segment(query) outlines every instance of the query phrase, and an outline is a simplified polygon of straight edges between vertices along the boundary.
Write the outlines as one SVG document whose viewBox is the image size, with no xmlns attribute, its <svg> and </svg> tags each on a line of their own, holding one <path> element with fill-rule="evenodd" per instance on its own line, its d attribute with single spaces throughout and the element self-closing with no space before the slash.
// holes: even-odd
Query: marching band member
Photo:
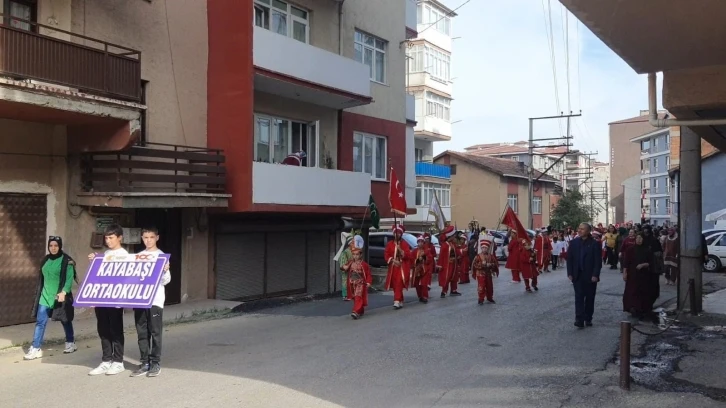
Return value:
<svg viewBox="0 0 726 408">
<path fill-rule="evenodd" d="M 519 254 L 519 265 L 522 276 L 524 280 L 526 292 L 532 293 L 532 288 L 538 292 L 537 281 L 538 272 L 537 269 L 535 253 L 532 247 L 531 241 L 527 239 L 521 239 L 521 248 Z M 531 281 L 531 287 L 529 286 Z"/>
<path fill-rule="evenodd" d="M 457 264 L 459 268 L 459 284 L 466 284 L 470 283 L 469 277 L 470 265 L 470 261 L 468 251 L 468 244 L 466 236 L 460 233 L 458 237 L 459 260 Z"/>
<path fill-rule="evenodd" d="M 492 275 L 499 276 L 499 264 L 495 254 L 496 245 L 491 236 L 482 233 L 479 238 L 478 253 L 473 262 L 472 271 L 472 277 L 477 280 L 478 300 L 478 304 L 482 305 L 485 299 L 491 303 L 496 303 L 493 298 L 493 286 Z"/>
<path fill-rule="evenodd" d="M 435 264 L 435 249 L 432 244 L 426 242 L 425 234 L 417 239 L 418 247 L 411 253 L 414 260 L 413 285 L 415 287 L 419 301 L 423 303 L 428 303 L 429 289 Z"/>
<path fill-rule="evenodd" d="M 507 247 L 508 251 L 507 260 L 505 266 L 506 268 L 511 270 L 512 274 L 512 283 L 521 283 L 519 260 L 520 258 L 521 243 L 517 236 L 517 232 L 512 228 L 509 233 L 509 243 Z"/>
<path fill-rule="evenodd" d="M 362 260 L 362 251 L 364 247 L 364 241 L 361 236 L 356 235 L 351 243 L 352 258 L 343 267 L 347 272 L 347 294 L 349 299 L 353 301 L 353 307 L 351 317 L 356 320 L 362 317 L 365 311 L 364 309 L 367 305 L 368 293 L 368 288 L 372 283 L 372 277 L 369 264 Z"/>
<path fill-rule="evenodd" d="M 448 226 L 441 232 L 439 240 L 440 242 L 440 250 L 437 268 L 439 270 L 438 274 L 439 284 L 441 288 L 441 298 L 445 298 L 447 291 L 451 288 L 450 296 L 462 296 L 457 290 L 458 276 L 458 270 L 457 259 L 460 255 L 455 243 L 455 239 L 456 229 L 452 226 Z"/>
<path fill-rule="evenodd" d="M 403 307 L 404 299 L 403 290 L 409 286 L 411 273 L 410 256 L 411 249 L 407 242 L 401 239 L 404 229 L 402 225 L 398 224 L 393 226 L 394 239 L 387 244 L 384 253 L 384 258 L 388 265 L 388 271 L 385 284 L 385 290 L 393 289 L 394 293 L 394 307 L 397 311 Z"/>
</svg>

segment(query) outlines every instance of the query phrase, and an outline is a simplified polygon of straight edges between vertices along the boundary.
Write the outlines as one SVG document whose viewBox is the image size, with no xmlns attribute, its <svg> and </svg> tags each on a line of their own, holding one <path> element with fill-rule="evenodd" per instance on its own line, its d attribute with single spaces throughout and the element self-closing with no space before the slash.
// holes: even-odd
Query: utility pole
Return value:
<svg viewBox="0 0 726 408">
<path fill-rule="evenodd" d="M 575 117 L 582 116 L 581 110 L 580 113 L 566 115 L 562 112 L 557 116 L 537 117 L 529 118 L 529 127 L 528 150 L 529 161 L 528 176 L 528 228 L 533 229 L 534 227 L 533 222 L 532 206 L 533 200 L 533 186 L 534 164 L 534 141 L 560 140 L 565 139 L 566 143 L 559 146 L 567 146 L 569 150 L 570 145 L 569 141 L 571 137 L 570 132 L 570 118 Z M 567 118 L 567 133 L 564 137 L 554 138 L 534 139 L 534 121 L 539 120 L 560 119 Z M 566 184 L 562 189 L 566 191 Z"/>
</svg>

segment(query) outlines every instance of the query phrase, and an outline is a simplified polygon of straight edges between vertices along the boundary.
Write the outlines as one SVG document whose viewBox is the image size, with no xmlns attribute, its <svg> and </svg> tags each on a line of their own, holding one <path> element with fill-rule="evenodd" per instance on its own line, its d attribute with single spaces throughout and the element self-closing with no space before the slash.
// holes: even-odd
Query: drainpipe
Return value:
<svg viewBox="0 0 726 408">
<path fill-rule="evenodd" d="M 649 122 L 652 127 L 663 128 L 673 126 L 709 126 L 726 125 L 726 118 L 718 119 L 697 119 L 689 120 L 667 119 L 659 119 L 657 111 L 657 98 L 656 83 L 657 73 L 648 73 L 648 90 L 649 112 Z"/>
<path fill-rule="evenodd" d="M 343 35 L 343 5 L 345 1 L 346 0 L 340 0 L 338 5 L 339 23 L 339 55 L 343 56 L 343 39 L 342 41 Z"/>
</svg>

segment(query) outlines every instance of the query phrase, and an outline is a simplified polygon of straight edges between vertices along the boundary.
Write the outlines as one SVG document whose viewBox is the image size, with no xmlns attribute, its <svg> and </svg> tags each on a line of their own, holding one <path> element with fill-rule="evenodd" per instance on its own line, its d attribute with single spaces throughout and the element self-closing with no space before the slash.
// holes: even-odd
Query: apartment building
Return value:
<svg viewBox="0 0 726 408">
<path fill-rule="evenodd" d="M 125 241 L 129 250 L 137 250 L 141 244 L 139 226 L 154 225 L 160 229 L 160 247 L 171 255 L 172 282 L 166 287 L 167 304 L 207 297 L 209 239 L 207 211 L 226 209 L 229 199 L 224 151 L 207 149 L 207 35 L 208 19 L 206 2 L 155 2 L 118 0 L 96 1 L 58 0 L 7 0 L 0 21 L 0 218 L 0 286 L 5 294 L 0 301 L 0 326 L 27 322 L 34 298 L 40 259 L 45 255 L 48 236 L 62 236 L 65 251 L 76 259 L 81 279 L 87 268 L 86 254 L 103 251 L 103 228 L 115 222 L 126 228 Z"/>
<path fill-rule="evenodd" d="M 336 289 L 335 269 L 332 260 L 344 216 L 363 218 L 371 192 L 386 217 L 389 160 L 402 180 L 414 173 L 412 132 L 407 139 L 405 75 L 405 3 L 388 1 L 276 0 L 230 0 L 165 2 L 133 0 L 6 0 L 0 27 L 0 231 L 0 285 L 8 291 L 1 301 L 0 326 L 28 322 L 39 265 L 50 234 L 64 237 L 64 249 L 76 259 L 81 276 L 87 268 L 86 253 L 103 250 L 103 228 L 112 222 L 123 225 L 128 250 L 139 250 L 141 226 L 154 225 L 160 229 L 160 247 L 171 255 L 172 283 L 166 287 L 167 303 L 203 298 L 248 299 L 291 293 L 325 293 Z M 307 152 L 302 166 L 284 166 L 278 162 L 297 150 Z M 405 191 L 413 203 L 414 187 Z"/>
<path fill-rule="evenodd" d="M 389 162 L 400 180 L 410 180 L 413 173 L 413 133 L 407 131 L 406 78 L 406 39 L 416 27 L 406 27 L 406 1 L 257 0 L 244 2 L 214 0 L 208 3 L 216 25 L 210 24 L 210 83 L 215 83 L 210 98 L 210 125 L 216 130 L 209 135 L 209 145 L 224 149 L 228 157 L 229 184 L 232 195 L 227 213 L 217 214 L 210 223 L 215 250 L 210 268 L 209 297 L 223 299 L 250 299 L 300 293 L 326 293 L 341 289 L 332 257 L 340 244 L 341 216 L 356 219 L 355 228 L 361 228 L 371 193 L 383 218 L 392 216 L 388 207 Z M 279 164 L 289 154 L 302 151 L 307 154 L 300 167 Z M 414 188 L 406 183 L 407 202 L 414 203 Z"/>
<path fill-rule="evenodd" d="M 636 143 L 640 152 L 641 207 L 641 222 L 648 222 L 652 225 L 670 225 L 671 211 L 671 183 L 668 173 L 670 166 L 670 128 L 662 128 L 631 139 L 631 142 Z"/>
<path fill-rule="evenodd" d="M 433 217 L 427 212 L 435 193 L 446 219 L 451 221 L 451 173 L 447 167 L 433 162 L 433 143 L 452 140 L 452 117 L 451 108 L 453 97 L 453 86 L 451 74 L 453 31 L 453 20 L 458 14 L 437 0 L 406 0 L 407 5 L 415 10 L 416 35 L 408 41 L 407 56 L 407 92 L 415 106 L 414 148 L 415 162 L 415 199 L 416 213 L 404 219 L 407 226 L 425 228 L 433 222 Z"/>
<path fill-rule="evenodd" d="M 594 212 L 594 217 L 593 222 L 596 224 L 601 223 L 605 226 L 613 222 L 611 216 L 608 212 L 609 208 L 608 204 L 609 198 L 609 182 L 610 164 L 593 160 L 591 167 L 592 176 L 588 183 L 590 190 L 589 198 L 590 205 Z"/>
</svg>

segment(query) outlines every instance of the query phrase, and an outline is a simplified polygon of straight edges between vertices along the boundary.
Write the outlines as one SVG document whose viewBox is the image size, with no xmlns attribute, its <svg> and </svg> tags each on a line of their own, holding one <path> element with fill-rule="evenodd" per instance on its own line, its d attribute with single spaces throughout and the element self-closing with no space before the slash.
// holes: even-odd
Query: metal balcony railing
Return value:
<svg viewBox="0 0 726 408">
<path fill-rule="evenodd" d="M 417 162 L 415 165 L 415 172 L 416 176 L 424 176 L 442 178 L 447 179 L 451 179 L 451 170 L 450 166 L 446 165 L 436 164 L 428 162 Z"/>
<path fill-rule="evenodd" d="M 225 157 L 222 150 L 154 143 L 146 143 L 116 152 L 105 152 L 83 153 L 81 159 L 83 190 L 89 192 L 162 192 L 185 193 L 224 193 L 226 181 Z"/>
<path fill-rule="evenodd" d="M 0 75 L 19 80 L 30 79 L 75 88 L 82 92 L 138 102 L 141 97 L 141 84 L 140 51 L 113 44 L 49 26 L 0 14 Z M 24 23 L 32 29 L 27 30 L 10 26 L 12 22 Z M 43 33 L 65 36 L 70 40 L 57 38 Z"/>
</svg>

